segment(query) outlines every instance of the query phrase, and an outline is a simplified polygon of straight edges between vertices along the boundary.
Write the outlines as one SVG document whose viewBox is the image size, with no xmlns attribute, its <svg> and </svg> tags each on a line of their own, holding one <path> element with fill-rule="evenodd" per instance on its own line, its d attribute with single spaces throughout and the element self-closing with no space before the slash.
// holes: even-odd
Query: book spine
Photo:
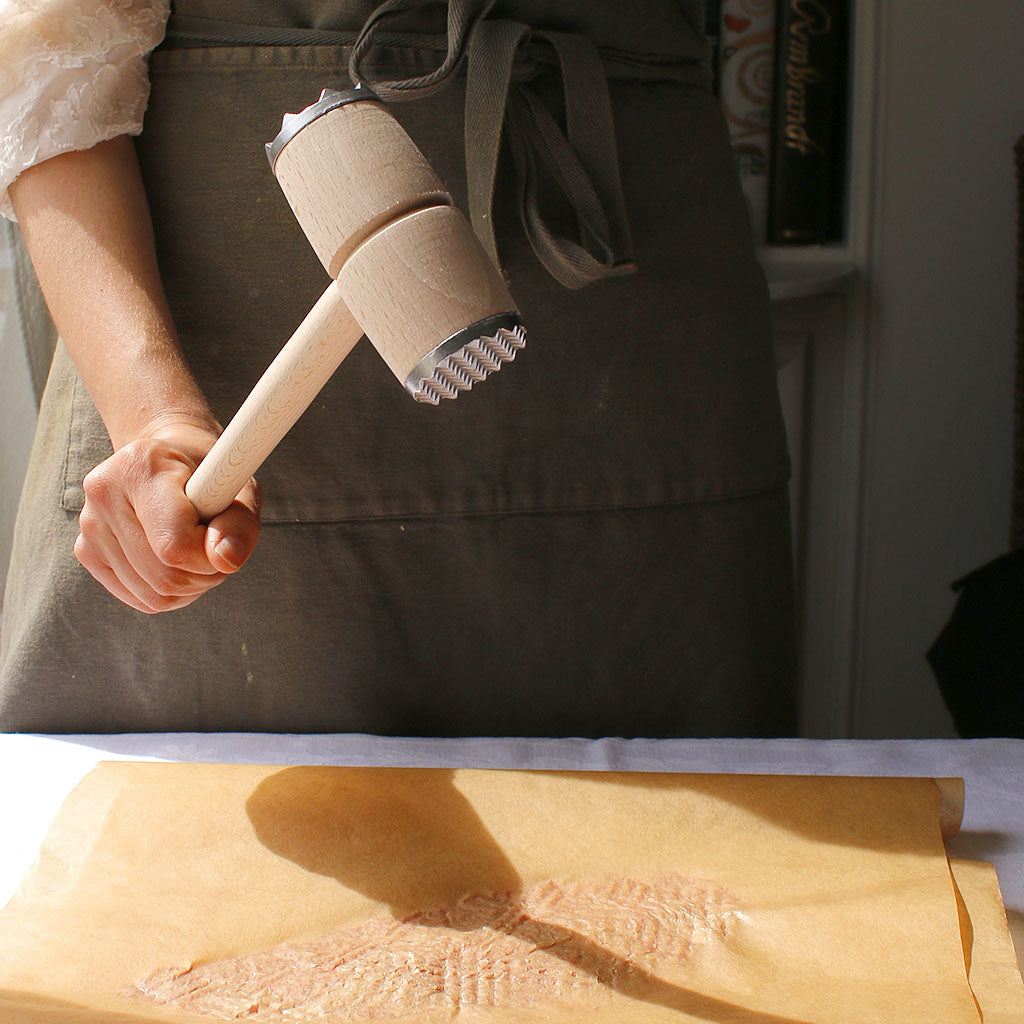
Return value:
<svg viewBox="0 0 1024 1024">
<path fill-rule="evenodd" d="M 836 186 L 843 161 L 845 134 L 846 59 L 848 0 L 780 0 L 776 30 L 768 234 L 771 245 L 819 244 L 832 239 L 841 228 L 837 212 L 842 190 Z"/>
<path fill-rule="evenodd" d="M 720 102 L 728 124 L 730 137 L 750 215 L 755 242 L 761 245 L 766 239 L 769 158 L 771 142 L 772 87 L 776 0 L 722 0 L 720 87 Z"/>
</svg>

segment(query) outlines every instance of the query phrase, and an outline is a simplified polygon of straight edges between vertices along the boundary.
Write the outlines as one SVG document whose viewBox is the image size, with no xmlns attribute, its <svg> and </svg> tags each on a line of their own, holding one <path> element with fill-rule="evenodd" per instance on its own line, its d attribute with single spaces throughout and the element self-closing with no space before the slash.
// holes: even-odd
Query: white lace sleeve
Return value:
<svg viewBox="0 0 1024 1024">
<path fill-rule="evenodd" d="M 61 152 L 86 149 L 119 134 L 139 134 L 149 94 L 146 55 L 162 40 L 169 11 L 169 0 L 0 0 L 0 214 L 15 219 L 7 190 L 21 172 Z"/>
</svg>

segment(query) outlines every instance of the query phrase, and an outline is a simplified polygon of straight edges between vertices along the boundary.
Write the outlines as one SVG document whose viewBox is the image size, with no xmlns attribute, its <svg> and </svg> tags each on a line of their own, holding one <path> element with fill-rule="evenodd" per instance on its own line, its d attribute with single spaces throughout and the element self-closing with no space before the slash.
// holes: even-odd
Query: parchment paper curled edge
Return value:
<svg viewBox="0 0 1024 1024">
<path fill-rule="evenodd" d="M 992 865 L 976 861 L 950 860 L 951 874 L 967 911 L 967 926 L 962 928 L 970 984 L 983 1015 L 984 1024 L 1019 1024 L 1024 1018 L 1024 988 L 1008 926 L 996 872 Z"/>
<path fill-rule="evenodd" d="M 721 826 L 730 840 L 720 859 L 736 863 L 736 849 L 750 846 L 752 828 L 770 832 L 778 842 L 790 841 L 791 854 L 801 829 L 813 834 L 831 814 L 841 832 L 873 821 L 872 813 L 854 813 L 846 801 L 889 801 L 896 789 L 904 800 L 909 786 L 913 799 L 907 807 L 929 803 L 928 813 L 915 815 L 924 831 L 937 834 L 938 796 L 930 780 L 901 780 L 736 776 L 623 775 L 611 773 L 479 772 L 407 769 L 289 769 L 248 766 L 152 765 L 117 763 L 100 765 L 76 790 L 58 816 L 36 867 L 0 918 L 0 1019 L 11 1022 L 52 1020 L 88 1024 L 146 1021 L 211 1021 L 209 1017 L 170 1012 L 110 996 L 110 985 L 97 985 L 89 959 L 111 954 L 109 941 L 99 950 L 90 949 L 90 939 L 122 936 L 129 962 L 141 964 L 133 930 L 139 922 L 118 920 L 132 917 L 132 899 L 114 883 L 117 869 L 104 871 L 114 903 L 78 905 L 82 881 L 96 887 L 96 858 L 108 853 L 112 835 L 127 865 L 127 879 L 152 883 L 153 864 L 138 864 L 139 838 L 150 833 L 147 849 L 164 848 L 162 894 L 180 892 L 180 873 L 168 866 L 208 862 L 205 905 L 212 919 L 222 918 L 218 897 L 227 892 L 224 864 L 241 869 L 233 885 L 251 893 L 260 884 L 295 904 L 297 870 L 302 881 L 303 914 L 315 920 L 326 890 L 338 891 L 338 880 L 296 864 L 295 858 L 270 850 L 256 837 L 253 819 L 236 813 L 281 772 L 311 772 L 297 791 L 307 798 L 303 785 L 330 778 L 373 783 L 374 796 L 392 801 L 388 812 L 399 812 L 399 827 L 413 827 L 424 813 L 461 814 L 481 830 L 494 853 L 519 870 L 530 866 L 524 854 L 536 846 L 551 854 L 550 836 L 539 834 L 535 826 L 567 818 L 572 847 L 566 850 L 569 873 L 583 871 L 589 855 L 606 852 L 599 841 L 584 857 L 579 847 L 589 839 L 569 812 L 583 804 L 585 820 L 625 814 L 626 835 L 635 835 L 639 845 L 632 858 L 650 864 L 652 830 L 659 842 L 666 839 L 664 811 L 686 796 L 693 816 L 713 809 L 702 821 L 701 846 L 707 845 L 717 818 L 731 818 Z M 59 971 L 52 964 L 35 965 L 36 975 L 32 980 L 32 948 L 24 956 L 26 913 L 36 923 L 28 930 L 37 951 L 53 947 L 54 918 L 91 921 L 73 943 L 55 943 L 79 969 Z M 1011 949 L 993 871 L 984 907 L 995 911 L 989 929 L 972 928 L 975 936 L 989 933 L 1001 936 L 991 948 Z M 381 900 L 349 892 L 346 898 L 351 921 L 381 908 Z M 174 898 L 162 902 L 164 930 L 173 932 L 175 915 L 188 901 Z M 596 1015 L 602 1021 L 633 1020 L 636 1004 Z M 282 937 L 263 935 L 255 946 L 245 934 L 238 936 L 245 950 L 265 948 Z M 893 817 L 908 810 L 897 801 L 885 810 L 887 835 L 892 836 Z M 941 845 L 928 835 L 913 840 L 930 846 L 929 856 L 945 860 Z M 974 946 L 972 972 L 987 960 L 988 943 Z M 168 951 L 158 951 L 146 961 L 153 969 L 173 962 Z M 698 1020 L 679 1013 L 652 1015 L 644 1007 L 646 1019 Z M 534 1011 L 501 1015 L 501 1021 L 536 1019 Z M 136 965 L 118 980 L 136 980 L 147 972 Z M 964 899 L 974 917 L 977 882 Z M 644 828 L 636 835 L 636 805 L 642 805 Z M 307 933 L 326 930 L 322 922 L 310 921 Z M 225 950 L 207 947 L 202 958 L 222 955 Z M 572 798 L 568 807 L 550 803 L 553 797 Z M 841 857 L 845 848 L 826 846 L 825 853 Z M 977 1020 L 973 1011 L 948 1020 Z M 60 985 L 46 984 L 54 973 L 63 976 Z M 1009 978 L 1006 963 L 992 975 Z M 285 933 L 295 934 L 294 923 L 285 923 Z M 1008 981 L 998 991 L 1015 991 Z M 955 907 L 939 908 L 946 917 Z M 254 875 L 243 868 L 259 867 Z"/>
</svg>

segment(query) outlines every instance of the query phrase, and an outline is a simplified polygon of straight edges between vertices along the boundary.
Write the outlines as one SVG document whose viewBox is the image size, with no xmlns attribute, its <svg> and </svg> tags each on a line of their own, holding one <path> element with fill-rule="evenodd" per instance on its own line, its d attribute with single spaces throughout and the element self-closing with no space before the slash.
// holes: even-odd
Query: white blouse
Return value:
<svg viewBox="0 0 1024 1024">
<path fill-rule="evenodd" d="M 146 55 L 162 41 L 169 12 L 169 0 L 0 0 L 0 214 L 15 220 L 8 193 L 9 186 L 22 171 L 60 153 L 88 148 L 122 134 L 139 134 L 149 95 Z"/>
</svg>

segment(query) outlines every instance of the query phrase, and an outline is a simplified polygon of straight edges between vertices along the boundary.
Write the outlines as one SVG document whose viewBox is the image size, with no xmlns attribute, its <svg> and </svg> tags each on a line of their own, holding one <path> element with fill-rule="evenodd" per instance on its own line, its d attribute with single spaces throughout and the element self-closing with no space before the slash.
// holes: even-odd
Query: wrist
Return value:
<svg viewBox="0 0 1024 1024">
<path fill-rule="evenodd" d="M 190 466 L 190 471 L 194 471 L 215 443 L 222 432 L 222 428 L 210 413 L 191 409 L 168 409 L 139 425 L 138 429 L 120 445 L 115 447 L 115 451 L 122 451 L 126 454 L 133 448 L 137 454 L 161 452 L 165 456 L 170 456 Z"/>
<path fill-rule="evenodd" d="M 179 353 L 172 350 L 159 359 L 127 359 L 133 368 L 134 394 L 126 378 L 92 396 L 106 427 L 115 451 L 140 438 L 161 436 L 180 431 L 185 428 L 218 436 L 223 430 Z"/>
<path fill-rule="evenodd" d="M 208 409 L 189 409 L 170 409 L 164 410 L 140 424 L 134 432 L 134 439 L 150 438 L 169 439 L 180 437 L 182 434 L 216 438 L 222 433 L 222 427 Z"/>
</svg>

